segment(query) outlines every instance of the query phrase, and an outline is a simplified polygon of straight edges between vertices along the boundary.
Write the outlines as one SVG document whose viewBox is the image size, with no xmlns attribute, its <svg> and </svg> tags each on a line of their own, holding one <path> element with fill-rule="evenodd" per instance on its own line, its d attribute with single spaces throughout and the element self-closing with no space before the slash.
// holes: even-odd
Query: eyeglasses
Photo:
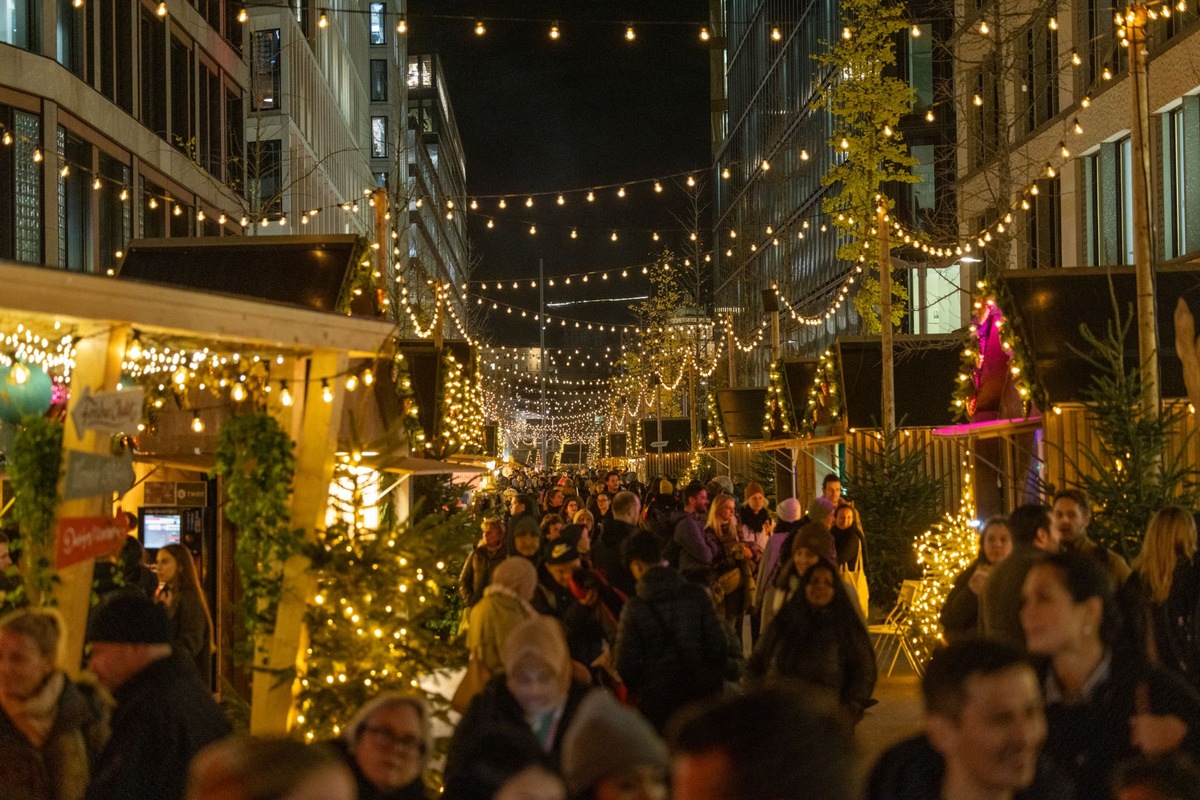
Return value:
<svg viewBox="0 0 1200 800">
<path fill-rule="evenodd" d="M 363 728 L 363 734 L 371 737 L 378 744 L 401 749 L 418 751 L 424 753 L 425 745 L 422 739 L 411 735 L 398 735 L 387 727 L 377 726 Z"/>
</svg>

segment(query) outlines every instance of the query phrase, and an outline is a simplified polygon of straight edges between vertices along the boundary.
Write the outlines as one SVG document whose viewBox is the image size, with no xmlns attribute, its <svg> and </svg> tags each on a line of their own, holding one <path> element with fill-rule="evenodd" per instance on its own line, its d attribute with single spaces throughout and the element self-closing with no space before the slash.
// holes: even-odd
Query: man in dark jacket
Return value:
<svg viewBox="0 0 1200 800">
<path fill-rule="evenodd" d="M 926 733 L 895 745 L 883 755 L 871 773 L 866 800 L 924 800 L 928 798 L 983 797 L 1028 799 L 1072 798 L 1068 783 L 1039 758 L 1048 731 L 1037 674 L 1016 649 L 996 642 L 969 641 L 952 644 L 932 656 L 922 681 L 926 718 Z"/>
<path fill-rule="evenodd" d="M 202 682 L 190 658 L 171 649 L 170 625 L 163 607 L 141 593 L 123 592 L 110 596 L 93 615 L 87 636 L 93 651 L 89 667 L 117 701 L 111 720 L 111 738 L 97 759 L 85 800 L 178 800 L 183 796 L 189 763 L 200 749 L 232 732 L 230 726 Z"/>
<path fill-rule="evenodd" d="M 607 582 L 627 596 L 634 595 L 636 582 L 623 559 L 621 549 L 625 541 L 638 532 L 638 522 L 640 515 L 640 501 L 637 495 L 629 491 L 621 491 L 614 498 L 611 505 L 612 521 L 606 524 L 600 537 L 593 543 L 591 554 L 593 563 L 603 574 Z"/>
<path fill-rule="evenodd" d="M 657 540 L 650 532 L 639 532 L 625 542 L 626 563 L 637 580 L 636 594 L 628 600 L 621 614 L 614 651 L 617 671 L 630 691 L 638 708 L 661 732 L 675 711 L 692 701 L 718 694 L 723 687 L 723 673 L 726 657 L 726 640 L 712 600 L 702 587 L 688 583 L 664 562 Z"/>
<path fill-rule="evenodd" d="M 683 490 L 683 513 L 676 522 L 673 534 L 673 541 L 679 551 L 678 566 L 685 579 L 709 586 L 713 580 L 712 570 L 714 563 L 721 555 L 720 545 L 714 538 L 706 535 L 704 517 L 709 501 L 707 491 L 698 481 L 693 481 Z"/>
<path fill-rule="evenodd" d="M 529 532 L 540 537 L 541 533 L 539 521 L 536 515 L 537 504 L 533 497 L 529 495 L 517 494 L 511 500 L 509 506 L 511 516 L 506 530 L 509 543 L 523 532 Z"/>
<path fill-rule="evenodd" d="M 979 615 L 984 638 L 1004 643 L 1025 650 L 1025 638 L 1020 619 L 1023 583 L 1030 570 L 1048 553 L 1058 552 L 1060 545 L 1059 531 L 1052 523 L 1049 509 L 1039 504 L 1027 504 L 1015 509 L 1008 519 L 1013 541 L 1013 552 L 989 576 L 979 598 Z"/>
</svg>

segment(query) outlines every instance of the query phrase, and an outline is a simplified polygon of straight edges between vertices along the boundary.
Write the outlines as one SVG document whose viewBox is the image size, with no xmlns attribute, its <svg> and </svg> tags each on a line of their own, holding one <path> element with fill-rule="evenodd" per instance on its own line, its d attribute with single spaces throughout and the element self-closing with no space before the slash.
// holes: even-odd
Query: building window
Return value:
<svg viewBox="0 0 1200 800">
<path fill-rule="evenodd" d="M 388 154 L 388 116 L 371 116 L 371 131 L 372 135 L 371 146 L 371 158 L 386 158 Z"/>
<path fill-rule="evenodd" d="M 89 40 L 93 45 L 95 32 L 91 14 L 74 7 L 72 0 L 59 0 L 58 5 L 57 40 L 58 60 L 63 66 L 85 82 L 90 81 L 91 67 L 88 51 Z"/>
<path fill-rule="evenodd" d="M 0 146 L 0 257 L 31 264 L 42 263 L 42 165 L 35 162 L 33 156 L 41 141 L 41 122 L 38 116 L 0 104 L 0 129 L 13 135 L 13 144 L 8 147 Z"/>
<path fill-rule="evenodd" d="M 369 8 L 370 45 L 382 45 L 386 43 L 385 36 L 385 7 L 384 3 L 371 2 Z"/>
<path fill-rule="evenodd" d="M 933 62 L 933 24 L 926 23 L 913 26 L 914 30 L 920 30 L 920 36 L 907 36 L 908 56 L 908 80 L 915 93 L 915 108 L 922 108 L 932 105 L 934 101 Z"/>
<path fill-rule="evenodd" d="M 199 79 L 197 84 L 199 120 L 197 125 L 198 143 L 196 155 L 202 168 L 219 179 L 223 177 L 221 152 L 222 136 L 222 106 L 223 102 L 221 80 L 215 69 L 210 70 L 207 64 L 201 59 L 198 70 Z"/>
<path fill-rule="evenodd" d="M 280 29 L 275 29 L 253 31 L 251 42 L 250 76 L 252 99 L 251 111 L 274 111 L 280 109 L 281 74 Z"/>
<path fill-rule="evenodd" d="M 1090 266 L 1099 266 L 1102 262 L 1103 245 L 1102 224 L 1103 219 L 1101 197 L 1101 153 L 1097 153 L 1084 157 L 1084 207 L 1086 250 L 1086 263 Z"/>
<path fill-rule="evenodd" d="M 1060 267 L 1062 263 L 1061 258 L 1061 229 L 1060 180 L 1057 176 L 1052 179 L 1042 179 L 1035 182 L 1038 192 L 1030 197 L 1030 208 L 1026 215 L 1026 267 L 1033 268 Z"/>
<path fill-rule="evenodd" d="M 998 112 L 998 82 L 990 69 L 980 69 L 975 73 L 969 85 L 972 92 L 971 137 L 971 152 L 973 166 L 981 166 L 991 160 L 998 146 L 1001 133 Z"/>
<path fill-rule="evenodd" d="M 40 28 L 38 24 L 41 18 L 41 3 L 37 0 L 10 0 L 0 4 L 0 43 L 7 44 L 36 53 L 40 53 Z"/>
<path fill-rule="evenodd" d="M 280 216 L 283 212 L 282 149 L 280 140 L 268 140 L 248 143 L 250 156 L 247 179 L 249 194 L 248 200 L 260 219 Z"/>
<path fill-rule="evenodd" d="M 388 77 L 387 60 L 373 59 L 370 62 L 370 101 L 375 102 L 386 102 L 388 98 Z"/>
<path fill-rule="evenodd" d="M 131 203 L 120 201 L 120 193 L 130 187 L 131 173 L 129 166 L 101 152 L 99 159 L 99 176 L 101 180 L 101 188 L 98 193 L 98 217 L 99 249 L 97 262 L 100 272 L 115 268 L 117 260 L 116 252 L 124 249 L 132 234 L 132 222 Z"/>
<path fill-rule="evenodd" d="M 134 40 L 132 4 L 124 0 L 99 0 L 99 42 L 98 46 L 101 93 L 128 113 L 133 115 L 134 109 L 133 87 L 135 82 L 129 78 L 134 74 L 134 56 L 130 45 Z"/>
<path fill-rule="evenodd" d="M 143 8 L 141 14 L 141 76 L 166 78 L 167 73 L 166 42 L 166 28 L 162 20 L 158 19 L 151 10 Z M 147 79 L 141 81 L 141 119 L 144 125 L 157 135 L 167 139 L 166 79 Z M 129 76 L 118 76 L 118 81 L 125 79 Z"/>
<path fill-rule="evenodd" d="M 1118 263 L 1134 264 L 1133 247 L 1134 231 L 1132 161 L 1131 139 L 1127 137 L 1117 143 L 1117 173 L 1119 184 L 1117 216 L 1118 222 L 1116 229 L 1119 235 L 1117 252 L 1123 260 Z"/>
<path fill-rule="evenodd" d="M 389 174 L 386 172 L 375 172 L 374 176 L 376 187 L 379 188 L 387 189 L 389 184 Z"/>
<path fill-rule="evenodd" d="M 196 146 L 193 118 L 194 76 L 192 68 L 191 50 L 179 39 L 171 37 L 171 65 L 170 69 L 171 91 L 171 136 L 170 143 L 180 151 L 194 158 Z"/>
<path fill-rule="evenodd" d="M 72 165 L 73 169 L 67 174 L 58 173 L 59 262 L 61 267 L 74 271 L 91 271 L 92 228 L 91 224 L 93 191 L 91 185 L 92 148 L 90 144 L 69 134 L 59 126 L 57 133 L 57 149 L 60 163 Z"/>
<path fill-rule="evenodd" d="M 929 230 L 935 217 L 937 193 L 935 159 L 935 144 L 913 145 L 910 149 L 910 155 L 919 162 L 912 168 L 913 174 L 919 178 L 919 182 L 909 185 L 911 204 L 912 221 L 918 230 Z"/>
<path fill-rule="evenodd" d="M 1182 104 L 1162 117 L 1163 141 L 1164 235 L 1164 252 L 1167 259 L 1177 258 L 1189 252 L 1187 230 L 1188 216 L 1186 212 L 1187 185 L 1185 180 L 1189 172 L 1186 168 L 1185 108 Z M 1185 98 L 1185 102 L 1189 102 L 1191 98 Z"/>
<path fill-rule="evenodd" d="M 1058 114 L 1058 51 L 1057 32 L 1049 28 L 1049 20 L 1056 13 L 1052 10 L 1036 17 L 1026 29 L 1020 43 L 1022 62 L 1022 92 L 1021 103 L 1024 110 L 1025 131 L 1032 131 Z"/>
</svg>

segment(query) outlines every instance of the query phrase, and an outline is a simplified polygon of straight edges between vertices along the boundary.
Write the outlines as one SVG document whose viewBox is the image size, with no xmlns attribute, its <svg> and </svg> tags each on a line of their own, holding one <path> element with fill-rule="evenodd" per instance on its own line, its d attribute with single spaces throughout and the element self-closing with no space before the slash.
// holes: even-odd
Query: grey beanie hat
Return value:
<svg viewBox="0 0 1200 800">
<path fill-rule="evenodd" d="M 572 795 L 588 791 L 606 778 L 622 774 L 639 766 L 652 765 L 668 770 L 670 762 L 666 746 L 646 720 L 633 709 L 619 704 L 611 693 L 603 690 L 592 690 L 580 705 L 575 718 L 564 735 L 562 754 L 562 774 Z"/>
</svg>

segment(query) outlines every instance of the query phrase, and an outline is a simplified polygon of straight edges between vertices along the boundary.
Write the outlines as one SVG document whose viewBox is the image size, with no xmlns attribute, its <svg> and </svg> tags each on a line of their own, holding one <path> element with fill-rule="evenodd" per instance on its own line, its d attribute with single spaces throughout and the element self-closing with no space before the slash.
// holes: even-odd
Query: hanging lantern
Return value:
<svg viewBox="0 0 1200 800">
<path fill-rule="evenodd" d="M 52 396 L 52 382 L 46 372 L 39 366 L 22 362 L 16 362 L 13 367 L 0 365 L 0 420 L 11 423 L 18 423 L 23 417 L 44 415 L 51 408 Z"/>
</svg>

